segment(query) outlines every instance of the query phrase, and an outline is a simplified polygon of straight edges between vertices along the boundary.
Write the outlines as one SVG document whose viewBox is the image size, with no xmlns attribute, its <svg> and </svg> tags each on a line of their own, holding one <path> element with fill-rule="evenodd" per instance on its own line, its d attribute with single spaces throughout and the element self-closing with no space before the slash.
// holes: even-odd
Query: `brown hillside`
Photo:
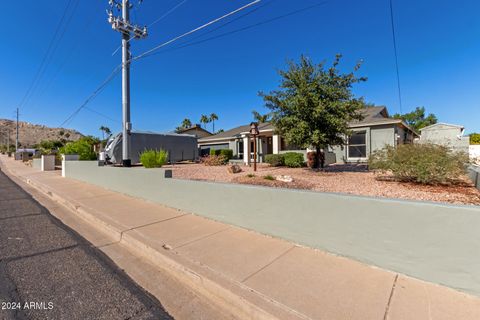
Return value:
<svg viewBox="0 0 480 320">
<path fill-rule="evenodd" d="M 37 125 L 26 122 L 19 122 L 19 143 L 21 147 L 30 147 L 44 140 L 58 140 L 62 138 L 68 140 L 76 141 L 83 136 L 81 133 L 75 130 L 62 128 L 52 128 L 41 125 Z M 4 119 L 0 119 L 0 145 L 6 144 L 6 137 L 5 128 L 10 132 L 10 143 L 15 145 L 15 129 L 16 125 L 15 121 Z M 64 136 L 60 135 L 61 131 L 64 131 Z"/>
</svg>

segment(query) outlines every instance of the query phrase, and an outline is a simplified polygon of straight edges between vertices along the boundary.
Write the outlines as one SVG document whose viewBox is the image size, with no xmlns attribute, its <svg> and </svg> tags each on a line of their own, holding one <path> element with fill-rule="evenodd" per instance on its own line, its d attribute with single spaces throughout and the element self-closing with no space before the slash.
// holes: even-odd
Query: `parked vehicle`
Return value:
<svg viewBox="0 0 480 320">
<path fill-rule="evenodd" d="M 164 150 L 168 151 L 168 163 L 174 163 L 182 161 L 196 161 L 198 158 L 197 138 L 195 136 L 186 134 L 166 133 L 142 132 L 131 132 L 131 139 L 130 156 L 132 164 L 138 164 L 141 153 L 146 150 Z M 108 163 L 118 164 L 122 164 L 122 133 L 118 133 L 110 138 L 107 142 L 105 149 L 105 158 Z"/>
</svg>

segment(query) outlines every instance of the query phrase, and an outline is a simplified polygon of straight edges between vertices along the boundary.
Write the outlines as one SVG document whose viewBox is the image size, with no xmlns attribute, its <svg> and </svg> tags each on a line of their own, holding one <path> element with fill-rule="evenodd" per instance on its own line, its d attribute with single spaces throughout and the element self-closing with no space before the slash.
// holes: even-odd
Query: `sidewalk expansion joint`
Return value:
<svg viewBox="0 0 480 320">
<path fill-rule="evenodd" d="M 189 215 L 189 213 L 183 213 L 185 214 L 180 214 L 180 215 L 169 218 L 159 220 L 149 223 L 142 225 L 137 226 L 121 231 L 121 237 L 122 237 L 124 233 L 138 229 L 156 224 L 175 219 L 180 218 L 184 216 Z"/>
<path fill-rule="evenodd" d="M 396 286 L 397 281 L 399 276 L 397 273 L 394 279 L 392 287 L 388 301 L 385 312 L 383 319 L 383 320 L 387 320 L 388 318 L 388 314 L 392 300 L 393 296 Z"/>
<path fill-rule="evenodd" d="M 242 283 L 246 282 L 249 279 L 260 272 L 264 270 L 278 260 L 287 254 L 296 247 L 298 246 L 294 245 L 288 249 L 284 252 L 275 258 L 264 266 L 258 270 L 247 276 L 247 277 L 240 281 Z"/>
<path fill-rule="evenodd" d="M 225 228 L 215 232 L 201 237 L 190 241 L 180 245 L 174 248 L 175 250 L 179 248 L 183 247 L 196 242 L 203 240 L 218 234 L 220 233 L 228 230 L 232 228 L 229 226 Z"/>
</svg>

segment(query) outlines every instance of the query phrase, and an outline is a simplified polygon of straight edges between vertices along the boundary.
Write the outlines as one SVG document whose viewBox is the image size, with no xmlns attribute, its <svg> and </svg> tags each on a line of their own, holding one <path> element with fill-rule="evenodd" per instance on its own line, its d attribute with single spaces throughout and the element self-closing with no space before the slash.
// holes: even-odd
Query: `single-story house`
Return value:
<svg viewBox="0 0 480 320">
<path fill-rule="evenodd" d="M 176 133 L 183 134 L 188 134 L 193 135 L 198 138 L 202 138 L 212 136 L 212 133 L 211 133 L 207 130 L 201 127 L 201 125 L 197 124 L 188 128 L 182 128 L 175 131 Z"/>
<path fill-rule="evenodd" d="M 352 121 L 349 126 L 352 133 L 346 146 L 329 146 L 326 155 L 326 163 L 366 162 L 371 153 L 388 145 L 393 146 L 405 143 L 412 143 L 414 139 L 418 138 L 418 134 L 400 119 L 394 119 L 389 117 L 386 107 L 369 107 L 364 110 L 364 119 L 360 121 Z M 249 133 L 250 125 L 244 125 L 210 136 L 199 139 L 198 142 L 201 156 L 209 153 L 211 149 L 233 149 L 234 158 L 241 160 L 247 164 L 253 161 L 253 141 Z M 287 144 L 284 138 L 277 134 L 272 124 L 268 123 L 260 123 L 258 127 L 259 131 L 257 138 L 257 158 L 261 163 L 266 155 L 283 153 L 291 151 L 300 152 L 306 155 L 307 150 Z"/>
<path fill-rule="evenodd" d="M 435 144 L 442 145 L 449 147 L 456 151 L 462 151 L 468 153 L 469 151 L 469 136 L 465 136 L 464 133 L 465 130 L 463 126 L 459 125 L 450 124 L 444 123 L 437 123 L 420 129 L 421 134 L 419 141 L 421 143 L 431 143 Z"/>
</svg>

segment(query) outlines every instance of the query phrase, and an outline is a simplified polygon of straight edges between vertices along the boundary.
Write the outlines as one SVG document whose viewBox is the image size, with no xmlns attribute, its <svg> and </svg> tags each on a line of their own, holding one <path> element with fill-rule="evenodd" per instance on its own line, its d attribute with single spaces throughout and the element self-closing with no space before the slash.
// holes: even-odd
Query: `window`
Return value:
<svg viewBox="0 0 480 320">
<path fill-rule="evenodd" d="M 349 137 L 348 146 L 348 157 L 351 158 L 365 158 L 367 157 L 366 152 L 366 131 L 357 131 L 359 132 L 355 132 Z"/>
</svg>

